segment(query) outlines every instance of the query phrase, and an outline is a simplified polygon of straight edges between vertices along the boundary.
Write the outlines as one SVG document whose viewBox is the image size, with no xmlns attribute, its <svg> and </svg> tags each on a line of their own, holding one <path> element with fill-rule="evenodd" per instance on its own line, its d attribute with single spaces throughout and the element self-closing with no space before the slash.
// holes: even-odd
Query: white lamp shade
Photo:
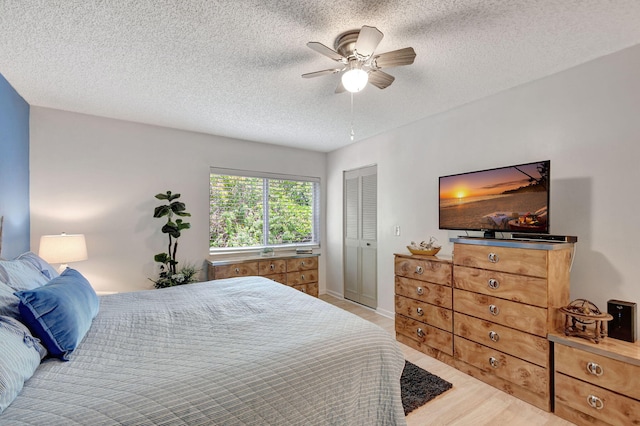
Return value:
<svg viewBox="0 0 640 426">
<path fill-rule="evenodd" d="M 41 237 L 40 241 L 39 256 L 49 263 L 56 264 L 63 264 L 80 261 L 88 259 L 85 237 L 83 234 L 63 234 L 59 235 L 46 235 Z"/>
<path fill-rule="evenodd" d="M 360 68 L 354 68 L 345 72 L 342 77 L 342 83 L 344 87 L 347 91 L 355 93 L 361 91 L 366 85 L 368 81 L 368 73 Z"/>
</svg>

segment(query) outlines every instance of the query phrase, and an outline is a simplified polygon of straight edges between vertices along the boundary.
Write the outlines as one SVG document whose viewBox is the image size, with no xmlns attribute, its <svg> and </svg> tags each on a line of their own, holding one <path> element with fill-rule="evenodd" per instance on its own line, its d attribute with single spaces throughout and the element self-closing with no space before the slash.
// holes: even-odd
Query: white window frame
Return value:
<svg viewBox="0 0 640 426">
<path fill-rule="evenodd" d="M 210 167 L 209 183 L 211 180 L 211 175 L 226 175 L 265 179 L 263 182 L 263 214 L 264 218 L 263 229 L 263 237 L 268 239 L 269 223 L 268 213 L 269 209 L 268 200 L 268 179 L 298 181 L 314 183 L 313 198 L 313 209 L 312 242 L 273 245 L 265 244 L 259 246 L 243 247 L 209 247 L 209 252 L 211 255 L 218 254 L 223 254 L 244 253 L 249 254 L 261 252 L 265 247 L 269 247 L 275 251 L 285 251 L 300 248 L 320 248 L 320 240 L 321 204 L 320 206 L 321 180 L 319 177 L 315 177 L 245 170 L 214 167 Z M 211 197 L 209 197 L 209 203 L 211 203 Z M 212 236 L 209 235 L 209 242 Z"/>
</svg>

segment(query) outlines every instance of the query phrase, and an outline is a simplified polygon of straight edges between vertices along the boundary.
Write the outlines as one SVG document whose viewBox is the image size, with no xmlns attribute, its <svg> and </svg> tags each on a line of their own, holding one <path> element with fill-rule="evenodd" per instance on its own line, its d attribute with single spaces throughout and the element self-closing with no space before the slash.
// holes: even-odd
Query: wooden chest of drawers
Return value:
<svg viewBox="0 0 640 426">
<path fill-rule="evenodd" d="M 579 425 L 640 425 L 640 385 L 638 381 L 640 374 L 640 345 L 609 338 L 605 338 L 598 345 L 585 340 L 553 333 L 550 338 L 554 345 L 555 385 L 555 405 L 554 410 L 557 415 Z"/>
<path fill-rule="evenodd" d="M 298 256 L 288 256 L 266 259 L 249 259 L 230 261 L 215 261 L 208 264 L 207 278 L 210 280 L 246 276 L 262 276 L 292 287 L 318 298 L 318 260 L 317 255 L 300 255 Z"/>
<path fill-rule="evenodd" d="M 552 378 L 550 345 L 547 339 L 548 333 L 562 324 L 563 317 L 556 309 L 569 303 L 569 270 L 572 252 L 572 244 L 541 243 L 503 240 L 455 239 L 453 263 L 454 361 L 456 368 L 547 411 L 552 410 L 551 393 Z"/>
<path fill-rule="evenodd" d="M 407 345 L 449 364 L 453 364 L 453 348 L 452 275 L 452 267 L 450 259 L 425 256 L 416 256 L 400 254 L 395 254 L 395 305 L 396 319 L 395 323 L 397 340 Z"/>
</svg>

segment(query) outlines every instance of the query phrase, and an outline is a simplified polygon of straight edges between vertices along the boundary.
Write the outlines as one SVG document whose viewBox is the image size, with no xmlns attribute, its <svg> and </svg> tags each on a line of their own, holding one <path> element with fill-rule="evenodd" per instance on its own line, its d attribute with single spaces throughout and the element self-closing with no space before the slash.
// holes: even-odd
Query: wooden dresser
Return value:
<svg viewBox="0 0 640 426">
<path fill-rule="evenodd" d="M 422 256 L 395 254 L 395 327 L 397 340 L 411 347 L 449 364 L 453 366 L 453 322 L 452 299 L 452 267 L 450 259 Z"/>
<path fill-rule="evenodd" d="M 569 277 L 573 245 L 565 243 L 529 242 L 510 240 L 460 239 L 454 239 L 453 296 L 454 324 L 454 356 L 457 368 L 504 391 L 547 411 L 552 411 L 551 396 L 552 370 L 550 345 L 547 339 L 548 333 L 561 326 L 564 318 L 557 309 L 569 303 L 570 281 Z"/>
<path fill-rule="evenodd" d="M 207 279 L 210 280 L 246 276 L 262 276 L 297 289 L 318 298 L 318 255 L 293 255 L 291 256 L 276 256 L 268 258 L 251 258 L 208 262 Z"/>
<path fill-rule="evenodd" d="M 557 415 L 578 425 L 640 425 L 640 343 L 631 343 L 606 337 L 597 344 L 587 340 L 558 333 L 548 336 L 554 347 L 554 374 L 555 406 L 554 411 Z"/>
<path fill-rule="evenodd" d="M 452 259 L 395 254 L 396 332 L 397 340 L 453 366 L 462 371 L 544 410 L 552 411 L 552 355 L 547 334 L 563 324 L 563 317 L 556 309 L 569 304 L 570 268 L 574 245 L 567 243 L 532 242 L 510 240 L 494 240 L 470 238 L 452 239 L 455 251 Z"/>
</svg>

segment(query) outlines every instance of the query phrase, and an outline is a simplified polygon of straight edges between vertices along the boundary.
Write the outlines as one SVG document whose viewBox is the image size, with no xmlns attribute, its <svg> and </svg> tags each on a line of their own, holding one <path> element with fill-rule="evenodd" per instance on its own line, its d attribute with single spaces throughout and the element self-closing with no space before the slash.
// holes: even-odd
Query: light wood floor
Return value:
<svg viewBox="0 0 640 426">
<path fill-rule="evenodd" d="M 424 406 L 410 413 L 407 417 L 408 426 L 441 425 L 481 425 L 538 426 L 542 425 L 569 426 L 573 424 L 507 394 L 405 345 L 400 344 L 407 360 L 436 375 L 452 383 L 453 388 L 429 402 Z M 325 301 L 355 314 L 378 325 L 395 336 L 394 320 L 385 317 L 366 307 L 328 295 L 321 295 L 320 298 Z"/>
</svg>

